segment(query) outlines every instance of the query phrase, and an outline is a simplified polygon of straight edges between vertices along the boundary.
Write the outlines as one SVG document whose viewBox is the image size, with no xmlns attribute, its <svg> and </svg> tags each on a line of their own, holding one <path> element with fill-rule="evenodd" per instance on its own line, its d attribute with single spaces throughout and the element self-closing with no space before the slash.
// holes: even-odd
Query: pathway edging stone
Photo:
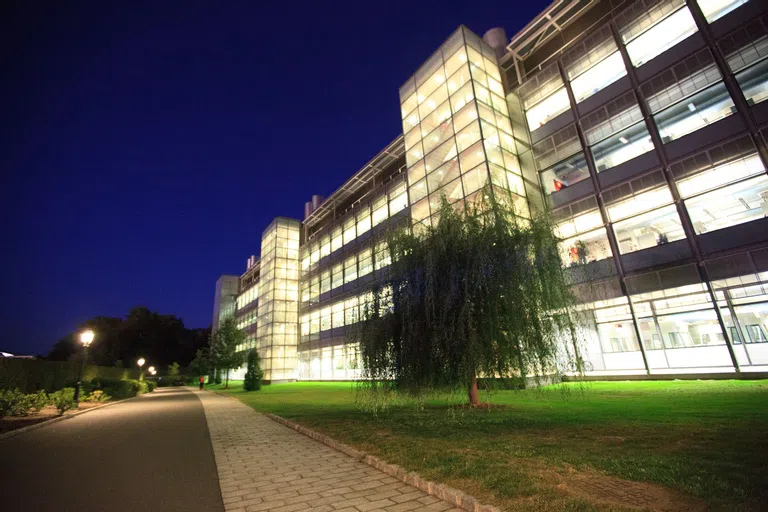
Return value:
<svg viewBox="0 0 768 512">
<path fill-rule="evenodd" d="M 501 512 L 495 506 L 481 504 L 476 498 L 450 486 L 426 480 L 416 472 L 408 472 L 398 465 L 389 463 L 377 457 L 366 453 L 318 432 L 271 413 L 264 413 L 267 417 L 304 435 L 320 442 L 404 482 L 430 495 L 453 504 L 465 510 L 472 512 Z"/>
</svg>

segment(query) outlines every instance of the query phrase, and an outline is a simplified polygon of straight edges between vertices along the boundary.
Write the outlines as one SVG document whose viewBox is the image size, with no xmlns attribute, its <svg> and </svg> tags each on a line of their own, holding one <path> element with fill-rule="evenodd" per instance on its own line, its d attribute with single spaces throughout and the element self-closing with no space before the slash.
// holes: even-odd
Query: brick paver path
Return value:
<svg viewBox="0 0 768 512">
<path fill-rule="evenodd" d="M 333 512 L 402 511 L 461 511 L 453 505 L 429 495 L 378 470 L 271 420 L 238 401 L 208 392 L 198 394 L 203 404 L 214 451 L 225 510 L 229 512 L 249 512 L 264 511 L 285 512 L 309 510 Z"/>
</svg>

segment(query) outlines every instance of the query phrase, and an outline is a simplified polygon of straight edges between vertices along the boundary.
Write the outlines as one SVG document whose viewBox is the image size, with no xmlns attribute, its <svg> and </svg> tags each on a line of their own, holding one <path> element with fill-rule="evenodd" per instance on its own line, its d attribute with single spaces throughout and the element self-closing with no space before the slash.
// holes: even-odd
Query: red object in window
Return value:
<svg viewBox="0 0 768 512">
<path fill-rule="evenodd" d="M 560 191 L 565 185 L 561 182 L 557 180 L 553 180 L 554 182 L 555 191 Z"/>
</svg>

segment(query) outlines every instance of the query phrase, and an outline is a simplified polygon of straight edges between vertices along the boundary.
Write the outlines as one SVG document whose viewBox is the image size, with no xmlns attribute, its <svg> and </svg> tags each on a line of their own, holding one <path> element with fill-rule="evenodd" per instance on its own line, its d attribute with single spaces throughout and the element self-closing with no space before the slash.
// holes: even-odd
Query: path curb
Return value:
<svg viewBox="0 0 768 512">
<path fill-rule="evenodd" d="M 439 484 L 425 479 L 417 473 L 408 471 L 397 465 L 388 463 L 383 460 L 335 440 L 325 435 L 305 427 L 279 416 L 269 413 L 262 413 L 267 417 L 304 435 L 320 442 L 353 458 L 400 480 L 430 495 L 453 504 L 465 510 L 472 512 L 500 512 L 498 508 L 488 505 L 481 504 L 477 499 L 459 490 L 443 484 Z"/>
<path fill-rule="evenodd" d="M 0 440 L 8 438 L 46 426 L 56 422 L 68 419 L 96 410 L 106 407 L 138 398 L 143 395 L 132 397 L 103 404 L 87 409 L 55 417 L 48 420 L 0 434 Z"/>
</svg>

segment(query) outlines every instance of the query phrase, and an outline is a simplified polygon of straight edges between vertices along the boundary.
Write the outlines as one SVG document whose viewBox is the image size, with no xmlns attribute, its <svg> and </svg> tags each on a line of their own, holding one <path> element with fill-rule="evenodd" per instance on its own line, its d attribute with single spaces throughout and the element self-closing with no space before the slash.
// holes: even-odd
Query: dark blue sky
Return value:
<svg viewBox="0 0 768 512">
<path fill-rule="evenodd" d="M 261 232 L 277 214 L 301 218 L 304 203 L 313 193 L 328 194 L 400 133 L 397 89 L 461 22 L 479 34 L 500 24 L 512 35 L 549 3 L 541 1 L 328 2 L 158 1 L 144 2 L 50 2 L 18 1 L 0 8 L 0 42 L 3 46 L 2 113 L 2 309 L 0 350 L 22 353 L 46 353 L 53 343 L 92 315 L 121 316 L 136 304 L 181 317 L 188 327 L 209 326 L 215 281 L 221 273 L 242 273 L 248 255 L 258 251 Z"/>
</svg>

